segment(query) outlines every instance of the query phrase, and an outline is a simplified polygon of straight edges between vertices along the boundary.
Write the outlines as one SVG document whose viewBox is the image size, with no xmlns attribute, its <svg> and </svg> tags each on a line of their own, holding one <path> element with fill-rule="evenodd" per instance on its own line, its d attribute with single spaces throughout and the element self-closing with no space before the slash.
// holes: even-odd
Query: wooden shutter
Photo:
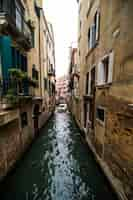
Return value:
<svg viewBox="0 0 133 200">
<path fill-rule="evenodd" d="M 103 63 L 100 61 L 97 67 L 97 85 L 103 85 L 105 82 L 104 72 Z"/>
<path fill-rule="evenodd" d="M 111 52 L 109 56 L 109 72 L 108 79 L 108 83 L 112 83 L 113 77 L 113 72 L 114 58 L 114 52 Z"/>
<path fill-rule="evenodd" d="M 97 12 L 96 17 L 96 41 L 100 40 L 99 39 L 100 31 L 100 14 L 101 13 Z"/>
<path fill-rule="evenodd" d="M 91 92 L 91 73 L 89 73 L 89 83 L 88 94 L 92 93 Z"/>
</svg>

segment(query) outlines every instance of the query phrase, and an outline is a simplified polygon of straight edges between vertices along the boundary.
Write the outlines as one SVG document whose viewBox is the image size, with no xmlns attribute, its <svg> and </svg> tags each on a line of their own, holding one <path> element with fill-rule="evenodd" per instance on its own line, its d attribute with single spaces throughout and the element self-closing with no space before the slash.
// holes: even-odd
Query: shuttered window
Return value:
<svg viewBox="0 0 133 200">
<path fill-rule="evenodd" d="M 97 85 L 103 85 L 108 83 L 112 83 L 113 79 L 113 73 L 114 57 L 114 52 L 112 52 L 107 56 L 103 59 L 103 60 L 99 62 L 97 69 Z"/>
<path fill-rule="evenodd" d="M 109 70 L 108 83 L 112 83 L 113 79 L 113 73 L 114 59 L 114 52 L 111 52 L 109 58 Z"/>
<path fill-rule="evenodd" d="M 94 19 L 93 23 L 89 29 L 88 30 L 88 45 L 89 49 L 94 48 L 96 44 L 99 39 L 100 31 L 100 13 L 97 11 L 94 17 Z"/>
</svg>

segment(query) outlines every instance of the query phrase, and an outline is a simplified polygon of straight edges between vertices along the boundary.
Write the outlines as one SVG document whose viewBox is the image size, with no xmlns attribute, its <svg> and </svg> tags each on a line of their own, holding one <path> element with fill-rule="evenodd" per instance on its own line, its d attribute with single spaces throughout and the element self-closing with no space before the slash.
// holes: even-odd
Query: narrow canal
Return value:
<svg viewBox="0 0 133 200">
<path fill-rule="evenodd" d="M 0 199 L 3 200 L 117 200 L 113 193 L 107 181 L 101 172 L 94 159 L 92 154 L 89 150 L 87 146 L 81 138 L 79 129 L 76 127 L 75 123 L 71 117 L 68 113 L 56 113 L 46 126 L 41 132 L 40 135 L 22 161 L 21 160 L 16 169 L 10 174 L 2 184 L 0 188 Z"/>
</svg>

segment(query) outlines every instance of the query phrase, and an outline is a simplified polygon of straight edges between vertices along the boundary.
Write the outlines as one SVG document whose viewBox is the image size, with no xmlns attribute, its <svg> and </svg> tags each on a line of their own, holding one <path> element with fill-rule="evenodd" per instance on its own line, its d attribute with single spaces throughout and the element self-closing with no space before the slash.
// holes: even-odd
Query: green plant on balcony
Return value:
<svg viewBox="0 0 133 200">
<path fill-rule="evenodd" d="M 19 92 L 19 88 L 22 88 L 22 82 L 23 80 L 27 80 L 28 78 L 28 76 L 26 72 L 24 72 L 20 69 L 13 68 L 9 70 L 9 74 L 10 74 L 12 89 L 13 88 L 17 89 L 17 95 Z"/>
<path fill-rule="evenodd" d="M 19 98 L 18 94 L 20 90 L 21 87 L 22 89 L 22 82 L 23 80 L 27 80 L 28 78 L 28 77 L 27 73 L 22 71 L 22 70 L 14 68 L 13 68 L 9 70 L 10 80 L 11 80 L 10 83 L 9 88 L 5 97 L 6 97 L 7 101 L 7 103 L 12 104 L 17 104 L 19 102 Z"/>
<path fill-rule="evenodd" d="M 9 73 L 12 80 L 21 81 L 28 78 L 28 76 L 26 72 L 24 72 L 20 69 L 13 68 L 9 70 Z"/>
<path fill-rule="evenodd" d="M 16 94 L 15 96 L 14 90 L 15 91 L 13 88 L 9 88 L 11 89 L 8 89 L 6 96 L 5 96 L 8 104 L 15 105 L 19 103 L 19 98 Z"/>
</svg>

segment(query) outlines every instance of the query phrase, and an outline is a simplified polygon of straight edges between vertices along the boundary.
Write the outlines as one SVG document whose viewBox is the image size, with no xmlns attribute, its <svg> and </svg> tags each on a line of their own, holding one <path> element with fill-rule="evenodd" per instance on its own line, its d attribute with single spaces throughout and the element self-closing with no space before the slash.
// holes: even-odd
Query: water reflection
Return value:
<svg viewBox="0 0 133 200">
<path fill-rule="evenodd" d="M 55 113 L 54 117 L 50 121 L 46 127 L 42 130 L 40 136 L 32 147 L 29 153 L 26 155 L 24 160 L 20 162 L 17 168 L 5 181 L 2 185 L 0 190 L 1 198 L 3 200 L 13 199 L 16 200 L 102 200 L 106 199 L 110 200 L 114 200 L 116 199 L 111 191 L 111 190 L 100 170 L 96 164 L 92 155 L 87 146 L 84 144 L 82 142 L 79 131 L 71 117 L 68 113 Z"/>
</svg>

